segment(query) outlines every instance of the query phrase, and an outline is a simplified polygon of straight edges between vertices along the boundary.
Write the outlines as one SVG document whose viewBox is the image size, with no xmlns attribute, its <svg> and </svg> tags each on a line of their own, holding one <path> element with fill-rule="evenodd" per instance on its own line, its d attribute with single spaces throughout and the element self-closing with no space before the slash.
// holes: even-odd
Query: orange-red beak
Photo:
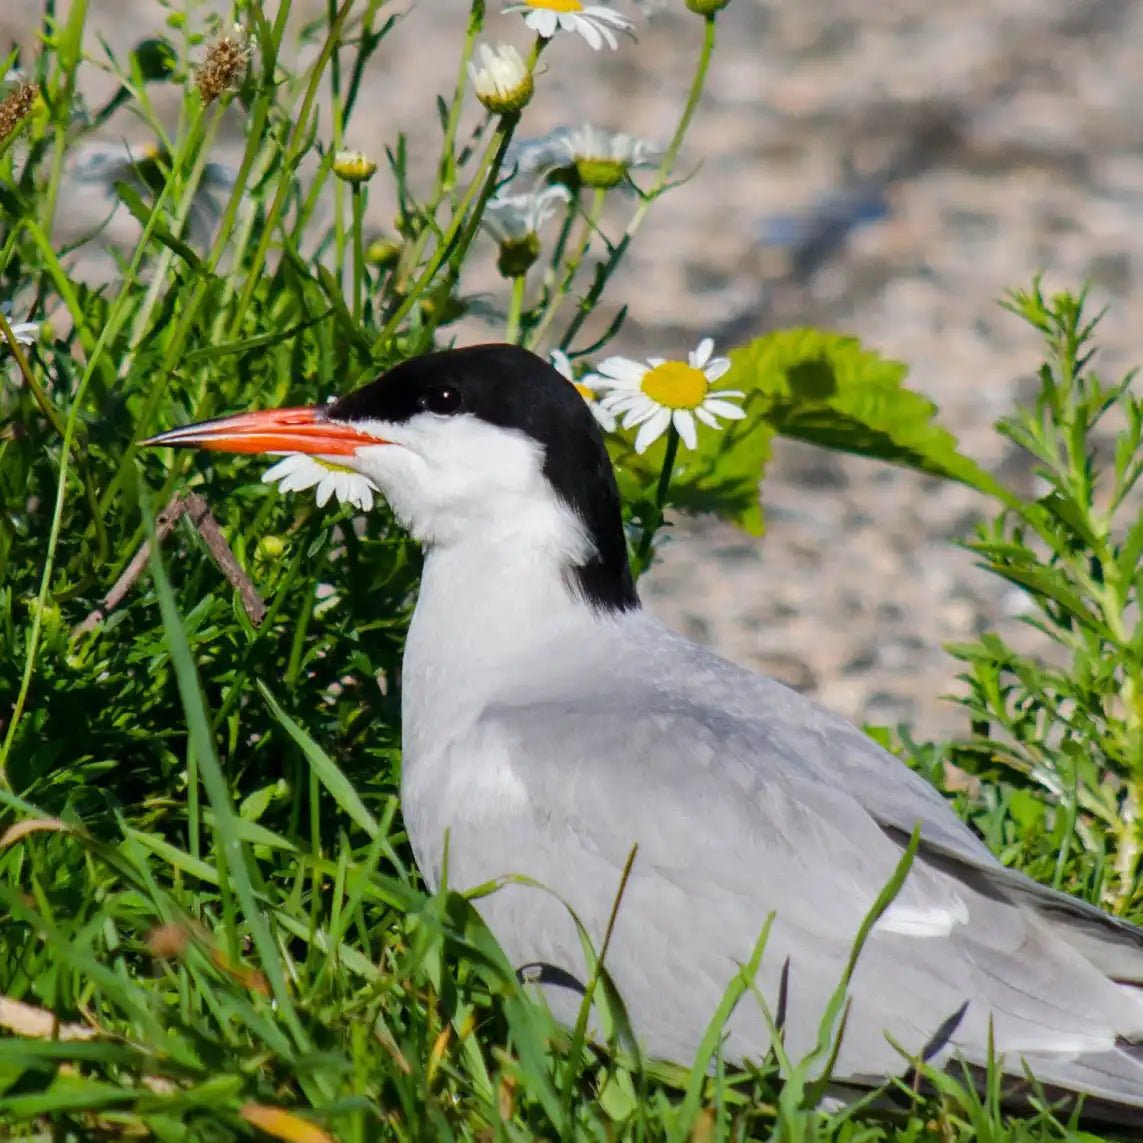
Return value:
<svg viewBox="0 0 1143 1143">
<path fill-rule="evenodd" d="M 388 443 L 379 438 L 359 432 L 349 425 L 328 420 L 322 408 L 299 407 L 244 413 L 187 426 L 162 433 L 142 442 L 146 446 L 192 447 L 220 451 L 267 454 L 298 453 L 332 457 L 352 455 L 362 446 Z"/>
</svg>

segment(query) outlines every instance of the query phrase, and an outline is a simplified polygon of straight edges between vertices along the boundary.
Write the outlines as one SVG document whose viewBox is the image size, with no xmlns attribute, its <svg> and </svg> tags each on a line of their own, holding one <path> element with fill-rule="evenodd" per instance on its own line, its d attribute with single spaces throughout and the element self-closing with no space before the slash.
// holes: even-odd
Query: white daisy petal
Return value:
<svg viewBox="0 0 1143 1143">
<path fill-rule="evenodd" d="M 642 393 L 638 390 L 624 389 L 613 389 L 607 385 L 607 377 L 600 377 L 600 381 L 604 387 L 600 399 L 610 409 L 627 409 L 634 405 L 641 405 L 650 400 L 646 393 Z"/>
<path fill-rule="evenodd" d="M 38 338 L 40 326 L 34 322 L 17 322 L 10 325 L 14 340 L 26 347 L 32 346 Z"/>
<path fill-rule="evenodd" d="M 722 428 L 716 417 L 712 414 L 703 406 L 699 406 L 693 410 L 694 416 L 702 423 L 716 430 Z"/>
<path fill-rule="evenodd" d="M 604 432 L 610 433 L 615 431 L 617 424 L 615 416 L 599 402 L 590 402 L 589 406 L 595 419 Z"/>
<path fill-rule="evenodd" d="M 660 412 L 665 411 L 669 417 L 670 410 L 665 410 L 660 406 L 648 401 L 644 404 L 637 405 L 630 408 L 622 419 L 622 425 L 626 429 L 642 424 L 655 416 Z"/>
<path fill-rule="evenodd" d="M 315 495 L 315 499 L 318 507 L 324 507 L 334 493 L 336 482 L 331 473 L 326 475 L 318 484 Z"/>
<path fill-rule="evenodd" d="M 719 398 L 731 398 L 744 399 L 746 395 L 743 391 L 737 390 L 715 390 L 708 393 L 708 397 Z"/>
<path fill-rule="evenodd" d="M 597 33 L 607 44 L 612 51 L 617 51 L 619 46 L 617 38 L 612 30 L 607 25 L 605 21 L 601 20 L 594 25 L 594 29 Z"/>
<path fill-rule="evenodd" d="M 554 349 L 549 354 L 550 362 L 557 372 L 566 379 L 574 382 L 575 378 L 573 368 L 567 355 L 562 349 Z M 590 375 L 582 379 L 581 383 L 591 387 Z"/>
<path fill-rule="evenodd" d="M 732 420 L 740 420 L 745 418 L 746 414 L 740 407 L 725 401 L 709 398 L 703 402 L 703 408 L 719 417 Z"/>
<path fill-rule="evenodd" d="M 596 372 L 615 381 L 625 382 L 637 386 L 648 371 L 648 366 L 624 357 L 614 356 L 605 359 L 597 365 Z"/>
<path fill-rule="evenodd" d="M 266 483 L 274 483 L 282 479 L 295 470 L 300 454 L 290 454 L 283 457 L 262 474 L 262 481 Z"/>
<path fill-rule="evenodd" d="M 603 45 L 603 36 L 602 29 L 586 19 L 571 20 L 566 17 L 567 23 L 561 20 L 561 24 L 576 32 L 593 50 L 598 51 Z"/>
<path fill-rule="evenodd" d="M 655 410 L 655 405 L 613 405 L 608 401 L 600 401 L 601 405 L 613 416 L 622 417 L 624 429 L 630 429 L 634 425 L 642 424 Z"/>
<path fill-rule="evenodd" d="M 373 505 L 373 487 L 367 477 L 335 467 L 314 457 L 303 454 L 289 454 L 278 461 L 262 475 L 263 482 L 276 483 L 281 493 L 297 492 L 316 486 L 315 498 L 319 507 L 324 507 L 334 495 L 340 503 L 356 506 L 367 512 Z"/>
<path fill-rule="evenodd" d="M 510 5 L 503 10 L 507 13 L 523 13 L 525 24 L 543 38 L 549 39 L 558 31 L 579 35 L 593 50 L 599 50 L 605 42 L 615 51 L 619 46 L 613 31 L 629 31 L 633 25 L 630 20 L 609 8 L 596 5 L 585 5 L 580 2 L 560 6 L 567 10 L 558 10 L 545 4 L 543 0 L 525 0 L 525 2 Z"/>
<path fill-rule="evenodd" d="M 634 447 L 637 454 L 642 454 L 653 443 L 658 439 L 667 428 L 671 420 L 671 410 L 664 408 L 657 408 L 652 415 L 641 427 L 634 443 Z"/>
<path fill-rule="evenodd" d="M 621 31 L 627 31 L 633 27 L 632 21 L 609 8 L 594 6 L 588 9 L 589 13 L 600 22 Z"/>
<path fill-rule="evenodd" d="M 530 10 L 525 18 L 525 24 L 543 38 L 548 39 L 554 36 L 559 26 L 557 13 L 545 10 Z"/>
<path fill-rule="evenodd" d="M 686 448 L 694 450 L 697 446 L 697 433 L 694 418 L 690 410 L 680 409 L 674 412 L 672 422 Z"/>
<path fill-rule="evenodd" d="M 324 477 L 322 472 L 299 467 L 287 475 L 279 484 L 279 491 L 286 493 L 301 491 L 320 484 Z"/>
<path fill-rule="evenodd" d="M 695 350 L 690 353 L 689 357 L 691 365 L 696 368 L 704 369 L 710 359 L 714 346 L 714 342 L 712 338 L 708 337 L 703 339 Z"/>
<path fill-rule="evenodd" d="M 729 358 L 713 358 L 707 363 L 703 369 L 708 381 L 713 382 L 717 380 L 721 377 L 730 369 L 731 363 Z"/>
</svg>

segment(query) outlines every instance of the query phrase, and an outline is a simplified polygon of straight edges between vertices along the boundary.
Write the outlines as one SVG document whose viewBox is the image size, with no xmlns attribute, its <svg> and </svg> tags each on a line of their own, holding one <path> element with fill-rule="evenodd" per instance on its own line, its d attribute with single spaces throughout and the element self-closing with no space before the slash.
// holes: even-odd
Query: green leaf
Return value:
<svg viewBox="0 0 1143 1143">
<path fill-rule="evenodd" d="M 749 394 L 745 406 L 747 416 L 743 421 L 729 423 L 723 431 L 716 432 L 699 427 L 699 446 L 695 451 L 680 453 L 677 475 L 671 486 L 671 503 L 689 512 L 712 512 L 737 524 L 752 535 L 761 535 L 765 528 L 759 492 L 759 485 L 771 453 L 771 443 L 776 431 L 768 418 L 768 404 L 757 394 Z M 648 454 L 661 465 L 661 452 L 664 446 L 660 444 Z"/>
<path fill-rule="evenodd" d="M 730 353 L 732 368 L 718 383 L 719 387 L 762 395 L 763 418 L 780 434 L 838 450 L 883 460 L 960 482 L 1012 504 L 1010 493 L 972 460 L 960 453 L 954 436 L 934 422 L 937 407 L 925 397 L 905 387 L 906 367 L 865 348 L 854 337 L 808 329 L 772 332 Z"/>
<path fill-rule="evenodd" d="M 377 835 L 379 828 L 378 822 L 364 804 L 345 775 L 321 748 L 282 708 L 266 685 L 258 680 L 258 687 L 274 716 L 302 750 L 318 779 L 334 799 L 340 809 L 372 839 Z"/>
<path fill-rule="evenodd" d="M 192 248 L 176 236 L 163 222 L 156 220 L 151 228 L 154 239 L 176 254 L 194 270 L 201 269 L 201 260 Z M 137 190 L 124 180 L 115 183 L 117 195 L 132 215 L 144 228 L 151 221 L 152 208 L 146 204 Z"/>
</svg>

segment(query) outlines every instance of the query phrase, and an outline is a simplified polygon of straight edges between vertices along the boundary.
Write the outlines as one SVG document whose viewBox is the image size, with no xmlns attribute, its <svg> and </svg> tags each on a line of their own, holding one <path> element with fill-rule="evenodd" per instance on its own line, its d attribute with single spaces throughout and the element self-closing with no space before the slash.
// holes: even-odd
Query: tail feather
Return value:
<svg viewBox="0 0 1143 1143">
<path fill-rule="evenodd" d="M 1110 979 L 1127 984 L 1143 984 L 1143 930 L 1119 918 L 1103 912 L 1090 904 L 1064 895 L 1032 881 L 1014 884 L 1007 877 L 1005 888 L 1046 922 L 1054 935 L 1068 943 Z"/>
<path fill-rule="evenodd" d="M 1024 1053 L 1021 1061 L 1027 1075 L 1021 1076 L 1011 1060 L 1003 1060 L 1002 1103 L 1013 1110 L 1025 1111 L 1042 1098 L 1062 1117 L 1070 1116 L 1078 1105 L 1081 1121 L 1121 1128 L 1143 1128 L 1143 1065 L 1138 1046 L 1130 1045 L 1105 1052 L 1066 1057 L 1045 1053 Z M 965 1065 L 979 1088 L 984 1088 L 986 1072 L 980 1065 Z M 955 1074 L 956 1064 L 950 1061 L 948 1070 Z"/>
</svg>

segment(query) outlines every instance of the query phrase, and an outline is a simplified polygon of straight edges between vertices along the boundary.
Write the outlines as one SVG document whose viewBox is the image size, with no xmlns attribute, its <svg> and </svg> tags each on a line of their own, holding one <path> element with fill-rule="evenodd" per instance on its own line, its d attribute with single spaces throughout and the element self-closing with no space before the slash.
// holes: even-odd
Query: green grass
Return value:
<svg viewBox="0 0 1143 1143">
<path fill-rule="evenodd" d="M 421 558 L 382 505 L 363 518 L 264 487 L 258 461 L 140 450 L 136 442 L 169 426 L 244 407 L 317 402 L 408 356 L 449 343 L 457 316 L 492 307 L 488 333 L 594 360 L 621 325 L 593 331 L 593 310 L 671 173 L 715 52 L 716 18 L 694 17 L 692 86 L 672 94 L 679 124 L 657 167 L 606 193 L 577 185 L 533 272 L 491 302 L 465 294 L 466 268 L 496 252 L 473 241 L 519 119 L 479 115 L 464 66 L 478 40 L 519 24 L 474 5 L 467 28 L 457 28 L 458 86 L 419 126 L 442 140 L 433 175 L 413 178 L 399 136 L 376 155 L 402 206 L 392 235 L 366 225 L 369 185 L 338 182 L 332 165 L 370 69 L 407 44 L 380 2 L 347 2 L 306 26 L 285 5 L 241 7 L 254 52 L 228 91 L 213 91 L 201 66 L 230 23 L 205 28 L 196 10 L 169 9 L 165 39 L 140 42 L 128 58 L 107 61 L 79 0 L 59 19 L 45 6 L 42 52 L 17 62 L 38 88 L 0 106 L 0 298 L 14 304 L 0 331 L 0 1134 L 5 1138 L 215 1140 L 247 1138 L 605 1140 L 1078 1138 L 1076 1123 L 1042 1111 L 1015 1118 L 955 1077 L 931 1077 L 939 1090 L 923 1098 L 898 1089 L 895 1113 L 825 1110 L 822 1079 L 845 1008 L 840 991 L 813 1057 L 735 1073 L 719 1057 L 720 1028 L 734 1003 L 756 1003 L 747 972 L 731 987 L 696 1060 L 669 1067 L 585 1042 L 582 1029 L 559 1029 L 520 985 L 470 904 L 454 894 L 428 896 L 414 869 L 399 812 L 399 664 Z M 1007 863 L 1129 916 L 1140 916 L 1138 811 L 1143 771 L 1143 632 L 1137 618 L 1142 526 L 1136 504 L 1143 410 L 1127 385 L 1104 387 L 1088 368 L 1092 334 L 1081 297 L 1044 298 L 1038 287 L 1011 302 L 1045 337 L 1040 400 L 1000 429 L 1035 455 L 1052 491 L 1034 503 L 1014 499 L 959 453 L 925 401 L 903 388 L 904 369 L 839 336 L 801 330 L 761 340 L 734 357 L 751 420 L 664 466 L 677 441 L 637 459 L 622 432 L 612 442 L 640 569 L 671 506 L 716 512 L 760 529 L 754 490 L 777 432 L 958 478 L 981 489 L 983 514 L 1002 506 L 972 545 L 985 565 L 1027 590 L 1054 668 L 990 638 L 952 650 L 964 663 L 965 738 L 933 744 L 874 729 L 943 790 L 954 765 L 978 783 L 947 796 Z M 78 277 L 55 236 L 62 174 L 128 113 L 148 123 L 159 149 L 92 190 L 140 223 L 113 281 L 97 286 Z M 224 114 L 241 118 L 245 149 L 227 180 L 211 164 Z M 87 103 L 79 65 L 94 58 L 118 76 L 118 91 L 101 107 Z M 157 519 L 187 492 L 202 497 L 219 532 Z M 256 624 L 217 562 L 228 553 L 266 609 Z M 153 112 L 156 92 L 174 87 L 183 97 L 174 126 Z M 31 347 L 9 340 L 11 323 L 30 317 L 47 323 Z M 1111 464 L 1094 467 L 1096 445 L 1115 437 Z M 296 73 L 284 64 L 300 41 L 310 64 Z M 140 547 L 159 531 L 166 536 L 148 560 Z"/>
</svg>

